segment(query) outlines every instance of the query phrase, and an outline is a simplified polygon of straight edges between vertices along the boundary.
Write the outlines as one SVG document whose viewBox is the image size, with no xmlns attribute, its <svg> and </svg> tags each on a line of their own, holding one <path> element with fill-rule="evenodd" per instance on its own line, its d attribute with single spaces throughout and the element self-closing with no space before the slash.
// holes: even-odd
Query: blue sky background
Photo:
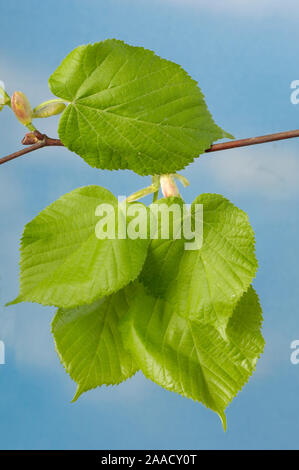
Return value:
<svg viewBox="0 0 299 470">
<path fill-rule="evenodd" d="M 183 192 L 188 203 L 200 192 L 214 192 L 223 194 L 248 213 L 256 234 L 260 268 L 254 284 L 260 296 L 264 312 L 265 352 L 252 379 L 227 410 L 228 430 L 224 435 L 218 417 L 200 405 L 162 389 L 138 375 L 118 387 L 98 389 L 87 394 L 74 404 L 70 402 L 76 386 L 65 373 L 56 355 L 49 326 L 54 310 L 29 303 L 0 309 L 0 338 L 6 344 L 6 365 L 0 365 L 0 449 L 125 449 L 130 448 L 207 449 L 298 448 L 299 414 L 299 367 L 290 363 L 290 343 L 299 337 L 298 205 L 299 201 L 299 138 L 294 140 L 202 156 L 183 172 L 192 185 Z M 214 1 L 202 0 L 52 0 L 46 2 L 9 0 L 2 9 L 0 37 L 0 79 L 4 81 L 9 92 L 22 89 L 35 105 L 51 96 L 46 80 L 67 53 L 77 45 L 113 37 L 155 50 L 159 55 L 181 64 L 199 83 L 217 123 L 239 138 L 299 128 L 299 107 L 290 103 L 290 82 L 299 78 L 299 5 L 297 1 L 240 0 Z M 18 246 L 23 226 L 46 206 L 68 191 L 87 184 L 100 184 L 120 195 L 129 194 L 148 184 L 149 180 L 128 172 L 106 172 L 90 168 L 77 156 L 64 149 L 47 148 L 0 166 L 0 305 L 16 296 L 18 289 Z M 7 109 L 0 114 L 0 139 L 1 157 L 17 149 L 25 131 Z M 39 129 L 55 137 L 58 119 L 40 121 Z"/>
</svg>

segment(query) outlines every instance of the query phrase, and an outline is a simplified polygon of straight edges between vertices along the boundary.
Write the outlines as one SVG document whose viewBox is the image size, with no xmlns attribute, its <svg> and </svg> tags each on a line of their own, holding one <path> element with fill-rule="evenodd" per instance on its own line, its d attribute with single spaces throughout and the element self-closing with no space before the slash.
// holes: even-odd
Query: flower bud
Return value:
<svg viewBox="0 0 299 470">
<path fill-rule="evenodd" d="M 31 123 L 32 119 L 32 109 L 30 104 L 29 101 L 24 93 L 16 91 L 13 95 L 11 99 L 11 106 L 13 111 L 18 119 L 23 125 L 27 125 Z"/>
<path fill-rule="evenodd" d="M 162 175 L 160 178 L 161 187 L 162 191 L 164 197 L 179 197 L 180 195 L 177 187 L 173 179 L 172 175 Z"/>
<path fill-rule="evenodd" d="M 0 79 L 0 111 L 2 110 L 4 106 L 10 103 L 10 98 L 8 94 L 7 94 L 5 90 L 5 86 L 3 82 Z"/>
<path fill-rule="evenodd" d="M 45 118 L 59 114 L 63 111 L 66 107 L 65 103 L 61 102 L 45 102 L 34 108 L 33 113 L 33 118 Z"/>
</svg>

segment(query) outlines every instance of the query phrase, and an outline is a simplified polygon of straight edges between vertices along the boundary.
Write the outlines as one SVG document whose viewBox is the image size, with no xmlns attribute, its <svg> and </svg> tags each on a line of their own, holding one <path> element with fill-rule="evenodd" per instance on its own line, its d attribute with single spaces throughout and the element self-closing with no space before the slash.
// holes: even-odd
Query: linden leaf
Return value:
<svg viewBox="0 0 299 470">
<path fill-rule="evenodd" d="M 66 308 L 93 302 L 97 298 L 116 292 L 133 280 L 139 275 L 146 257 L 149 239 L 142 239 L 118 238 L 118 223 L 123 220 L 123 212 L 118 210 L 117 200 L 111 192 L 98 186 L 87 186 L 75 190 L 63 196 L 45 209 L 25 227 L 21 243 L 20 280 L 20 293 L 16 300 L 12 302 L 29 301 Z M 95 231 L 99 218 L 95 213 L 99 204 L 106 204 L 115 209 L 111 217 L 116 220 L 115 239 L 101 239 L 97 238 Z M 138 203 L 133 206 L 142 205 Z"/>
<path fill-rule="evenodd" d="M 224 137 L 233 138 L 214 123 L 205 103 L 203 95 L 195 82 L 179 65 L 159 57 L 149 50 L 128 45 L 119 40 L 111 39 L 91 45 L 77 47 L 63 61 L 49 79 L 50 90 L 57 96 L 70 103 L 60 118 L 59 129 L 59 136 L 65 146 L 79 155 L 91 166 L 104 169 L 130 169 L 142 175 L 170 173 L 183 168 L 210 147 L 213 142 Z"/>
<path fill-rule="evenodd" d="M 182 316 L 190 318 L 196 317 L 204 323 L 213 323 L 220 330 L 224 328 L 233 311 L 234 307 L 242 295 L 248 288 L 254 277 L 258 266 L 255 254 L 255 243 L 254 234 L 246 214 L 220 195 L 214 194 L 203 194 L 193 201 L 191 208 L 191 220 L 189 214 L 189 225 L 200 242 L 202 231 L 202 246 L 198 249 L 188 249 L 188 242 L 185 238 L 183 224 L 187 220 L 187 216 L 173 212 L 173 203 L 178 202 L 170 198 L 159 200 L 157 206 L 167 204 L 161 214 L 167 215 L 167 206 L 170 214 L 177 214 L 168 220 L 159 218 L 160 223 L 169 224 L 171 236 L 167 239 L 162 239 L 160 235 L 157 240 L 151 240 L 148 251 L 148 255 L 140 277 L 147 290 L 155 296 L 161 296 L 174 304 L 177 312 Z M 202 223 L 196 226 L 194 221 L 198 203 L 202 205 Z M 182 234 L 181 238 L 176 239 L 171 230 Z"/>
<path fill-rule="evenodd" d="M 142 285 L 131 301 L 129 313 L 122 321 L 121 329 L 125 347 L 131 352 L 144 375 L 166 389 L 201 402 L 220 416 L 225 430 L 226 424 L 225 409 L 245 384 L 254 371 L 258 359 L 263 350 L 264 341 L 260 331 L 262 322 L 262 313 L 257 294 L 251 286 L 238 303 L 228 323 L 225 333 L 225 340 L 213 325 L 203 323 L 195 319 L 187 319 L 179 315 L 172 304 L 162 299 L 147 295 Z"/>
<path fill-rule="evenodd" d="M 192 205 L 193 215 L 196 204 L 203 204 L 203 234 L 202 247 L 198 250 L 185 250 L 178 266 L 176 279 L 169 288 L 167 293 L 168 299 L 172 301 L 182 315 L 191 318 L 195 317 L 206 323 L 213 323 L 219 329 L 224 328 L 235 306 L 242 295 L 248 288 L 255 276 L 258 265 L 255 254 L 255 240 L 253 230 L 249 222 L 247 214 L 235 206 L 223 196 L 215 194 L 202 194 L 195 199 Z"/>
<path fill-rule="evenodd" d="M 119 323 L 127 311 L 126 289 L 96 301 L 90 305 L 78 307 L 71 309 L 59 309 L 52 323 L 52 331 L 55 341 L 57 351 L 62 363 L 72 379 L 76 381 L 78 386 L 73 402 L 84 392 L 102 385 L 111 385 L 118 384 L 133 375 L 138 370 L 131 355 L 124 348 L 119 329 Z"/>
<path fill-rule="evenodd" d="M 185 214 L 183 210 L 184 201 L 180 198 L 174 197 L 167 197 L 159 200 L 149 206 L 152 216 L 152 223 L 157 223 L 154 231 L 155 235 L 150 241 L 147 257 L 140 275 L 140 279 L 148 291 L 155 296 L 164 296 L 170 284 L 176 277 L 179 264 L 184 252 L 184 247 L 185 241 L 182 227 Z"/>
</svg>

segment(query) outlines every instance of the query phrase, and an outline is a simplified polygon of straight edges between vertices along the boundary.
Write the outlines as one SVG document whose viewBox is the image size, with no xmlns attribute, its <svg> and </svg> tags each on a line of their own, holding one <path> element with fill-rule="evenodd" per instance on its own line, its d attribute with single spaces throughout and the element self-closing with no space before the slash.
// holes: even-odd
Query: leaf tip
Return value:
<svg viewBox="0 0 299 470">
<path fill-rule="evenodd" d="M 84 390 L 79 384 L 76 391 L 76 392 L 72 400 L 71 399 L 71 403 L 75 403 L 78 399 L 84 392 Z"/>
<path fill-rule="evenodd" d="M 218 412 L 218 415 L 221 421 L 223 427 L 223 431 L 226 432 L 227 430 L 227 421 L 226 416 L 224 412 L 220 412 L 219 414 Z"/>
<path fill-rule="evenodd" d="M 231 134 L 225 131 L 223 133 L 223 137 L 226 138 L 230 139 L 235 140 L 235 136 L 234 136 Z"/>
<path fill-rule="evenodd" d="M 17 304 L 21 302 L 22 302 L 22 300 L 21 296 L 16 297 L 14 300 L 13 300 L 6 303 L 5 306 L 6 307 Z"/>
</svg>

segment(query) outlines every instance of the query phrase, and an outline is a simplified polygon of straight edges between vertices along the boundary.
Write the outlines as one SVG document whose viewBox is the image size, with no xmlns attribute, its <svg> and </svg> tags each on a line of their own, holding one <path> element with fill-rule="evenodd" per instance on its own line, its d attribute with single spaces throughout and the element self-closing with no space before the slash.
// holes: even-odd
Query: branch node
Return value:
<svg viewBox="0 0 299 470">
<path fill-rule="evenodd" d="M 44 137 L 37 131 L 34 132 L 26 133 L 21 143 L 24 145 L 32 145 L 44 140 Z"/>
</svg>

